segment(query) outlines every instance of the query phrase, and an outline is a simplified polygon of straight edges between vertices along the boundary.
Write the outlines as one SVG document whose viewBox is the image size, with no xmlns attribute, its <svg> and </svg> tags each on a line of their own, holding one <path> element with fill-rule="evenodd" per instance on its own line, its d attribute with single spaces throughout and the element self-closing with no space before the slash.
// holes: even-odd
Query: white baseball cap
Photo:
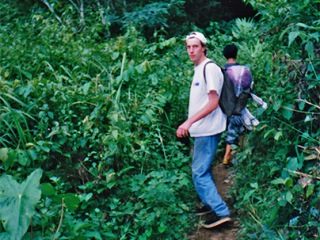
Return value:
<svg viewBox="0 0 320 240">
<path fill-rule="evenodd" d="M 203 34 L 199 32 L 192 32 L 188 34 L 186 38 L 186 42 L 188 39 L 195 38 L 197 38 L 199 40 L 204 44 L 208 43 L 207 42 L 207 41 Z"/>
</svg>

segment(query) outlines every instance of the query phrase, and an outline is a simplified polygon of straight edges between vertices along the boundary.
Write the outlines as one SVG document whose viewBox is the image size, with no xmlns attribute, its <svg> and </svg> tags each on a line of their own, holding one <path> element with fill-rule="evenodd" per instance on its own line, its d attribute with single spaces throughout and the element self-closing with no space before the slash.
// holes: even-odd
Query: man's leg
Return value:
<svg viewBox="0 0 320 240">
<path fill-rule="evenodd" d="M 220 134 L 212 136 L 204 137 L 196 137 L 194 143 L 194 152 L 192 164 L 192 175 L 195 188 L 203 204 L 211 208 L 218 216 L 222 216 L 229 215 L 230 212 L 226 204 L 222 199 L 218 192 L 213 179 L 211 165 L 212 161 L 217 149 L 220 137 Z"/>
<path fill-rule="evenodd" d="M 231 145 L 227 144 L 226 143 L 226 147 L 225 154 L 223 160 L 223 164 L 226 165 L 230 164 L 229 163 L 231 151 L 232 150 Z"/>
</svg>

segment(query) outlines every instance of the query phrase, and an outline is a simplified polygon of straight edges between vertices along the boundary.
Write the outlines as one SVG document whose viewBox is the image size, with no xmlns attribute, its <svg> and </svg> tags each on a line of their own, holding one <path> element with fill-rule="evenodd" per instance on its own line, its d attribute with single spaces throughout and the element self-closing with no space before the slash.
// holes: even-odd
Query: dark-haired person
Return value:
<svg viewBox="0 0 320 240">
<path fill-rule="evenodd" d="M 186 46 L 188 55 L 190 59 L 194 64 L 194 73 L 190 91 L 188 118 L 177 128 L 176 135 L 180 138 L 190 136 L 194 138 L 194 150 L 192 162 L 192 177 L 196 191 L 203 205 L 202 209 L 198 209 L 197 215 L 203 215 L 209 213 L 213 213 L 211 218 L 202 225 L 206 228 L 211 228 L 227 222 L 231 222 L 230 212 L 226 204 L 221 197 L 218 192 L 212 176 L 212 161 L 215 156 L 221 134 L 226 128 L 226 117 L 219 106 L 219 97 L 223 83 L 223 75 L 220 68 L 215 64 L 208 64 L 206 68 L 206 81 L 205 81 L 203 72 L 205 64 L 211 60 L 206 57 L 206 47 L 207 41 L 203 34 L 198 32 L 192 32 L 186 38 Z"/>
<path fill-rule="evenodd" d="M 235 92 L 238 97 L 238 106 L 234 112 L 228 119 L 227 134 L 225 140 L 226 144 L 226 148 L 224 157 L 222 162 L 226 168 L 227 168 L 233 165 L 230 160 L 232 145 L 238 145 L 239 141 L 239 136 L 245 129 L 252 130 L 252 127 L 260 123 L 249 111 L 246 107 L 247 99 L 251 98 L 264 108 L 266 108 L 266 104 L 258 97 L 252 93 L 252 76 L 249 70 L 246 66 L 240 64 L 236 62 L 238 51 L 238 49 L 235 44 L 228 44 L 223 50 L 223 54 L 227 61 L 224 67 L 229 77 L 232 81 L 235 87 Z"/>
</svg>

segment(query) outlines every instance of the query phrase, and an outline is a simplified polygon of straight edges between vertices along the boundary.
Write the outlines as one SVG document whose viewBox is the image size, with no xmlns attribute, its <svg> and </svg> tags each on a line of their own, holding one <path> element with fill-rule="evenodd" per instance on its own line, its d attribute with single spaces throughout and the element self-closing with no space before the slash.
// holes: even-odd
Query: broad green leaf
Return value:
<svg viewBox="0 0 320 240">
<path fill-rule="evenodd" d="M 19 150 L 14 151 L 15 155 L 15 161 L 22 165 L 23 166 L 29 165 L 30 164 L 30 160 L 29 159 L 26 151 L 22 150 L 17 149 Z"/>
<path fill-rule="evenodd" d="M 295 32 L 290 32 L 289 35 L 289 47 L 293 41 L 300 35 L 300 31 L 293 31 Z"/>
<path fill-rule="evenodd" d="M 53 186 L 49 183 L 43 183 L 45 184 L 41 184 L 40 186 L 42 193 L 42 195 L 47 196 L 51 196 L 55 195 L 55 190 Z"/>
<path fill-rule="evenodd" d="M 308 132 L 304 132 L 301 136 L 306 139 L 310 139 L 310 134 Z"/>
<path fill-rule="evenodd" d="M 30 80 L 31 78 L 32 80 L 32 73 L 28 72 L 29 71 L 22 70 L 20 69 L 21 72 L 24 76 Z"/>
<path fill-rule="evenodd" d="M 307 51 L 309 57 L 313 58 L 314 56 L 314 47 L 312 42 L 310 41 L 308 41 L 305 46 L 305 50 Z"/>
<path fill-rule="evenodd" d="M 272 104 L 272 106 L 273 110 L 277 112 L 281 107 L 282 101 L 281 100 L 277 100 L 277 104 Z"/>
<path fill-rule="evenodd" d="M 243 198 L 244 201 L 248 200 L 255 191 L 256 190 L 251 190 L 247 192 Z"/>
<path fill-rule="evenodd" d="M 299 110 L 303 110 L 305 106 L 305 102 L 304 101 L 300 101 L 298 105 L 299 109 Z"/>
<path fill-rule="evenodd" d="M 6 232 L 2 232 L 1 234 L 0 232 L 0 240 L 6 240 L 10 239 L 10 235 Z"/>
<path fill-rule="evenodd" d="M 112 135 L 116 141 L 118 138 L 118 130 L 112 130 Z"/>
<path fill-rule="evenodd" d="M 286 33 L 291 29 L 289 27 L 287 28 L 281 32 L 280 37 L 279 35 L 279 40 L 281 40 Z"/>
<path fill-rule="evenodd" d="M 288 169 L 292 171 L 296 171 L 299 167 L 298 159 L 296 158 L 290 158 L 288 163 L 286 167 Z"/>
<path fill-rule="evenodd" d="M 158 228 L 158 230 L 161 234 L 162 233 L 166 230 L 167 227 L 165 225 L 161 224 L 160 225 Z"/>
<path fill-rule="evenodd" d="M 282 193 L 278 199 L 278 204 L 283 207 L 286 206 L 286 205 L 288 201 L 287 202 L 285 193 Z"/>
<path fill-rule="evenodd" d="M 112 189 L 116 184 L 118 182 L 114 181 L 109 181 L 111 182 L 105 182 L 107 183 L 103 182 L 105 186 L 107 186 L 108 189 Z"/>
<path fill-rule="evenodd" d="M 293 179 L 291 178 L 287 178 L 285 179 L 283 184 L 287 187 L 288 187 L 288 188 L 293 186 Z"/>
<path fill-rule="evenodd" d="M 83 85 L 83 91 L 84 95 L 87 95 L 91 85 L 91 82 L 89 82 Z"/>
<path fill-rule="evenodd" d="M 93 194 L 91 193 L 87 193 L 89 194 L 85 193 L 81 195 L 81 199 L 80 200 L 81 202 L 84 201 L 88 202 L 93 196 Z"/>
<path fill-rule="evenodd" d="M 287 201 L 290 203 L 291 203 L 293 198 L 293 194 L 289 191 L 285 194 L 287 195 L 285 196 Z"/>
<path fill-rule="evenodd" d="M 120 53 L 118 52 L 113 52 L 113 54 L 111 56 L 112 60 L 115 60 L 119 57 Z"/>
<path fill-rule="evenodd" d="M 293 114 L 292 105 L 287 105 L 287 108 L 282 110 L 282 116 L 288 120 L 290 120 Z"/>
<path fill-rule="evenodd" d="M 309 197 L 314 191 L 315 184 L 314 186 L 314 184 L 310 184 L 307 189 L 306 194 L 306 198 L 310 198 Z"/>
<path fill-rule="evenodd" d="M 82 222 L 81 221 L 77 222 L 74 226 L 74 231 L 77 232 L 82 229 L 84 229 L 90 226 L 92 224 L 89 222 Z"/>
<path fill-rule="evenodd" d="M 273 131 L 274 133 L 274 129 L 270 129 L 272 130 L 268 130 L 264 135 L 264 138 L 267 138 Z"/>
<path fill-rule="evenodd" d="M 74 211 L 78 208 L 80 201 L 79 197 L 74 194 L 70 193 L 66 193 L 68 194 L 61 194 L 57 195 L 54 197 L 54 201 L 58 203 L 64 203 L 69 210 Z"/>
<path fill-rule="evenodd" d="M 250 186 L 255 189 L 258 189 L 258 183 L 256 182 L 254 183 L 250 183 Z"/>
<path fill-rule="evenodd" d="M 99 232 L 95 231 L 86 231 L 84 235 L 85 238 L 88 239 L 102 240 L 102 238 Z"/>
<path fill-rule="evenodd" d="M 34 214 L 36 205 L 40 199 L 41 195 L 41 191 L 39 187 L 40 179 L 42 175 L 42 169 L 37 169 L 29 175 L 25 181 L 20 184 L 10 175 L 5 175 L 0 178 L 0 218 L 6 231 L 10 234 L 11 238 L 10 239 L 16 240 L 21 239 L 27 230 L 29 226 L 31 218 Z"/>
<path fill-rule="evenodd" d="M 309 34 L 309 37 L 312 38 L 313 38 L 317 41 L 319 41 L 319 38 L 320 34 L 317 32 Z"/>
<path fill-rule="evenodd" d="M 150 237 L 152 233 L 152 228 L 150 228 L 147 230 L 146 231 L 145 233 L 147 237 Z"/>
<path fill-rule="evenodd" d="M 278 212 L 280 208 L 280 207 L 281 206 L 277 205 L 273 207 L 272 208 L 270 212 L 270 216 L 269 221 L 272 222 L 277 216 L 278 218 Z"/>
<path fill-rule="evenodd" d="M 122 170 L 117 173 L 118 176 L 120 176 L 133 169 L 135 168 L 132 166 L 128 166 L 130 167 L 126 167 L 122 169 Z"/>
<path fill-rule="evenodd" d="M 271 181 L 271 184 L 277 185 L 278 184 L 283 184 L 284 183 L 284 179 L 280 178 L 278 178 L 276 179 Z"/>
<path fill-rule="evenodd" d="M 311 27 L 303 23 L 297 23 L 296 26 L 299 26 L 304 28 L 308 28 Z"/>
</svg>

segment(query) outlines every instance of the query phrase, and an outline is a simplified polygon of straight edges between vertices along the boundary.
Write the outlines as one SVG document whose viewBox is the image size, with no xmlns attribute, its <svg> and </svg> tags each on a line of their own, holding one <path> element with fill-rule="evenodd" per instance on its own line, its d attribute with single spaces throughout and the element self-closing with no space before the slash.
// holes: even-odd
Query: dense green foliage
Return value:
<svg viewBox="0 0 320 240">
<path fill-rule="evenodd" d="M 257 90 L 270 100 L 270 106 L 263 116 L 263 120 L 256 130 L 250 134 L 250 141 L 245 150 L 239 154 L 240 161 L 234 192 L 237 197 L 237 206 L 241 215 L 245 215 L 242 231 L 245 239 L 249 237 L 253 239 L 318 239 L 320 231 L 320 177 L 320 164 L 319 160 L 320 134 L 319 94 L 320 90 L 320 63 L 319 59 L 320 39 L 320 10 L 319 1 L 287 1 L 283 0 L 278 2 L 249 1 L 259 12 L 261 18 L 257 26 L 259 41 L 265 44 L 264 55 L 260 60 L 259 69 L 261 73 L 257 74 L 256 69 L 252 69 L 256 75 L 256 82 Z"/>
<path fill-rule="evenodd" d="M 11 175 L 19 181 L 23 180 L 36 168 L 43 168 L 43 175 L 41 181 L 42 196 L 32 221 L 32 226 L 26 235 L 26 239 L 33 238 L 49 239 L 53 238 L 84 239 L 109 239 L 132 238 L 146 239 L 151 235 L 158 238 L 174 237 L 179 238 L 186 235 L 183 225 L 189 225 L 191 221 L 187 214 L 182 214 L 189 209 L 192 185 L 190 181 L 189 157 L 185 155 L 187 151 L 183 144 L 176 142 L 174 127 L 181 117 L 185 115 L 186 106 L 182 107 L 177 102 L 186 101 L 188 93 L 178 94 L 188 83 L 188 77 L 185 77 L 186 57 L 180 57 L 183 45 L 175 39 L 167 40 L 159 36 L 158 41 L 150 44 L 133 28 L 128 28 L 125 35 L 97 42 L 94 32 L 77 33 L 49 18 L 36 14 L 24 23 L 8 21 L 2 26 L 1 37 L 1 119 L 0 124 L 1 162 L 1 171 Z M 11 232 L 4 223 L 0 229 L 18 237 L 17 232 Z M 9 10 L 11 5 L 1 5 Z M 173 51 L 175 45 L 181 46 Z"/>
<path fill-rule="evenodd" d="M 184 49 L 183 36 L 169 37 L 174 30 L 188 32 L 198 27 L 183 21 L 186 14 L 182 8 L 187 1 L 151 2 L 147 4 L 128 5 L 120 19 L 120 1 L 110 1 L 110 8 L 101 8 L 103 1 L 77 1 L 64 4 L 60 1 L 17 1 L 0 1 L 0 18 L 0 171 L 3 175 L 0 179 L 0 206 L 16 206 L 16 201 L 6 205 L 9 198 L 22 200 L 14 215 L 8 216 L 8 208 L 0 208 L 0 239 L 16 239 L 23 234 L 25 239 L 185 239 L 196 223 L 190 212 L 196 199 L 190 176 L 190 158 L 188 146 L 175 138 L 175 129 L 186 116 L 190 81 L 193 71 Z M 256 130 L 249 133 L 246 148 L 239 148 L 237 155 L 236 182 L 231 193 L 241 222 L 240 239 L 317 239 L 320 231 L 320 185 L 319 98 L 320 92 L 319 32 L 320 28 L 319 3 L 315 0 L 280 1 L 276 3 L 246 0 L 259 12 L 259 21 L 237 19 L 228 23 L 213 22 L 204 30 L 209 39 L 209 57 L 223 65 L 221 50 L 228 42 L 236 42 L 240 49 L 238 62 L 247 64 L 253 73 L 256 93 L 268 102 L 269 106 L 265 112 L 255 106 L 249 106 L 260 121 Z M 170 24 L 171 10 L 181 17 Z M 123 28 L 117 36 L 111 28 L 116 26 Z M 21 226 L 16 226 L 17 218 L 21 219 Z M 82 16 L 81 2 L 86 10 Z M 108 24 L 112 20 L 120 24 Z M 109 17 L 102 19 L 100 13 Z M 8 196 L 7 189 L 13 190 Z"/>
<path fill-rule="evenodd" d="M 202 28 L 208 27 L 211 21 L 226 20 L 230 20 L 237 17 L 252 17 L 255 13 L 250 4 L 245 4 L 240 0 L 230 0 L 226 1 L 218 0 L 165 0 L 161 1 L 155 0 L 134 0 L 129 1 L 111 0 L 70 0 L 66 1 L 56 0 L 15 0 L 11 1 L 5 0 L 1 2 L 10 2 L 10 6 L 16 7 L 2 10 L 4 14 L 0 15 L 3 20 L 8 21 L 15 16 L 26 17 L 26 21 L 30 21 L 29 15 L 32 14 L 34 18 L 39 19 L 45 17 L 51 18 L 62 26 L 70 29 L 74 32 L 91 32 L 93 37 L 98 41 L 113 36 L 113 37 L 124 34 L 129 27 L 134 27 L 145 37 L 149 40 L 154 40 L 154 31 L 160 31 L 165 32 L 166 36 L 177 36 L 184 35 L 195 25 Z M 21 12 L 14 11 L 17 7 Z"/>
</svg>

